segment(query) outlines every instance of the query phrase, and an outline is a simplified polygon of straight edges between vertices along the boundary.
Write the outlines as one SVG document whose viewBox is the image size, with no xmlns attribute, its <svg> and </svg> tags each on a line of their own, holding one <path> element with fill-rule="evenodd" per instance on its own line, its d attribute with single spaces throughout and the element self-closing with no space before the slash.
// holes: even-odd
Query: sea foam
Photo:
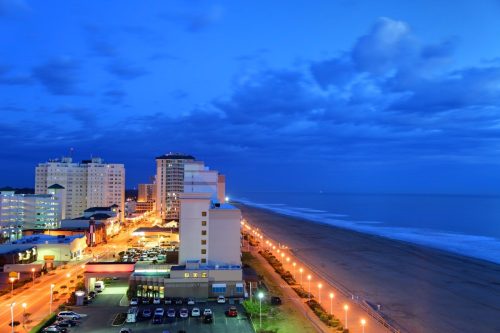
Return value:
<svg viewBox="0 0 500 333">
<path fill-rule="evenodd" d="M 246 199 L 236 200 L 246 205 L 264 209 L 288 216 L 296 217 L 308 220 L 312 222 L 330 225 L 365 233 L 416 244 L 434 248 L 470 257 L 481 259 L 500 264 L 500 239 L 492 237 L 455 233 L 437 230 L 418 228 L 384 226 L 383 222 L 379 221 L 349 221 L 341 218 L 347 218 L 348 215 L 300 207 L 294 207 L 283 204 L 267 204 L 254 202 Z"/>
</svg>

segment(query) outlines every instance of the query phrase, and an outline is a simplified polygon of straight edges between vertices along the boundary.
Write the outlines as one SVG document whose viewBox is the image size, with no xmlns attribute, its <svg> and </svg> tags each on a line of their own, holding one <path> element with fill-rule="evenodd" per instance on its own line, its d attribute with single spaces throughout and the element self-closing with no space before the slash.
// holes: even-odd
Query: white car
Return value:
<svg viewBox="0 0 500 333">
<path fill-rule="evenodd" d="M 212 315 L 213 314 L 211 309 L 207 308 L 205 308 L 203 312 L 203 313 L 204 316 L 208 315 Z"/>
<path fill-rule="evenodd" d="M 124 328 L 120 329 L 119 333 L 132 333 L 132 330 L 129 328 Z"/>
<path fill-rule="evenodd" d="M 133 306 L 134 306 L 138 305 L 139 301 L 138 302 L 138 298 L 132 298 L 130 301 L 130 305 Z"/>
<path fill-rule="evenodd" d="M 194 305 L 195 304 L 195 300 L 192 298 L 188 298 L 187 303 L 187 305 Z"/>
<path fill-rule="evenodd" d="M 156 315 L 161 316 L 165 315 L 164 314 L 164 309 L 162 308 L 156 308 L 154 313 L 155 317 Z"/>
<path fill-rule="evenodd" d="M 224 304 L 226 303 L 226 301 L 225 297 L 221 295 L 222 296 L 218 296 L 217 301 L 217 303 Z"/>
<path fill-rule="evenodd" d="M 82 318 L 82 315 L 79 314 L 72 311 L 61 311 L 63 312 L 59 312 L 57 316 L 59 318 L 65 319 L 78 320 Z"/>
<path fill-rule="evenodd" d="M 196 307 L 194 307 L 193 309 L 192 307 L 191 313 L 191 317 L 199 317 L 200 315 L 200 309 Z"/>
<path fill-rule="evenodd" d="M 58 332 L 58 333 L 62 331 L 56 326 L 54 325 L 51 326 L 49 326 L 42 330 L 44 331 L 41 332 Z"/>
<path fill-rule="evenodd" d="M 153 299 L 153 304 L 160 304 L 161 301 L 160 298 L 156 297 Z"/>
<path fill-rule="evenodd" d="M 182 308 L 181 310 L 180 308 L 179 314 L 180 318 L 188 318 L 189 313 L 188 309 L 184 308 Z"/>
</svg>

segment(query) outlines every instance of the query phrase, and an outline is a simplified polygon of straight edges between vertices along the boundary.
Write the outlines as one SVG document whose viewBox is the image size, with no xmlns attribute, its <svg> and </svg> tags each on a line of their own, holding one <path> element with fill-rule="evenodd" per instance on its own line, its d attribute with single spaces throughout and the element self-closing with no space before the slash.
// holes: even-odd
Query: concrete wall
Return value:
<svg viewBox="0 0 500 333">
<path fill-rule="evenodd" d="M 241 211 L 227 204 L 221 206 L 230 208 L 218 208 L 210 209 L 209 214 L 209 232 L 208 230 L 209 240 L 208 263 L 211 265 L 222 265 L 226 264 L 237 265 L 241 265 L 240 234 L 241 222 Z"/>
</svg>

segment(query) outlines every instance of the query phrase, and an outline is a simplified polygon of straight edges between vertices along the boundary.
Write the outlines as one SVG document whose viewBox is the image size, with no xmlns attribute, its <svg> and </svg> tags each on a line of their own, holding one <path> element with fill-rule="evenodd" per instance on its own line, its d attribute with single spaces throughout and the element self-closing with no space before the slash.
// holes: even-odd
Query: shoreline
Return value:
<svg viewBox="0 0 500 333">
<path fill-rule="evenodd" d="M 296 255 L 318 269 L 320 273 L 344 286 L 351 292 L 362 297 L 372 304 L 382 304 L 382 312 L 406 331 L 411 332 L 462 332 L 466 330 L 485 332 L 500 332 L 500 318 L 497 318 L 500 311 L 500 265 L 485 260 L 463 256 L 458 254 L 416 244 L 311 221 L 241 204 L 237 204 L 246 219 L 271 237 L 289 246 Z M 404 292 L 412 289 L 411 295 Z"/>
</svg>

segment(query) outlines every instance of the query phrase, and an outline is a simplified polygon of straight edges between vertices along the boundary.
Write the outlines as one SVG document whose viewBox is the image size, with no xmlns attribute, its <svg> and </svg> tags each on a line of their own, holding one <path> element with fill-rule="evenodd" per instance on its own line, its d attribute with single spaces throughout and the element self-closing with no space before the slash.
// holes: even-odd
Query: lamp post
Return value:
<svg viewBox="0 0 500 333">
<path fill-rule="evenodd" d="M 16 303 L 14 301 L 13 304 L 12 302 L 10 306 L 11 314 L 11 332 L 14 333 L 14 307 Z"/>
<path fill-rule="evenodd" d="M 321 291 L 322 285 L 320 282 L 318 285 L 318 294 L 319 302 L 321 305 Z"/>
<path fill-rule="evenodd" d="M 365 319 L 361 319 L 362 331 L 362 333 L 365 333 L 365 329 L 366 321 Z"/>
<path fill-rule="evenodd" d="M 11 296 L 13 296 L 13 285 L 16 279 L 17 278 L 11 277 L 9 277 L 9 281 L 11 282 Z"/>
<path fill-rule="evenodd" d="M 310 301 L 311 298 L 311 275 L 309 275 L 307 276 L 308 282 L 308 297 Z"/>
<path fill-rule="evenodd" d="M 349 308 L 347 304 L 344 304 L 344 308 L 343 306 L 345 313 L 345 327 L 347 330 L 348 326 L 348 320 L 347 313 Z"/>
<path fill-rule="evenodd" d="M 52 312 L 53 295 L 53 290 L 55 286 L 56 285 L 52 284 L 50 286 L 50 303 L 49 312 L 50 310 L 49 314 L 53 313 Z"/>
<path fill-rule="evenodd" d="M 303 268 L 301 268 L 299 269 L 300 275 L 300 283 L 302 287 L 303 284 L 303 278 L 302 274 L 303 272 Z"/>
<path fill-rule="evenodd" d="M 33 268 L 31 269 L 32 275 L 32 281 L 34 287 L 35 281 L 35 268 Z"/>
<path fill-rule="evenodd" d="M 333 302 L 334 294 L 332 291 L 329 295 L 330 299 L 330 314 L 333 315 Z"/>
<path fill-rule="evenodd" d="M 259 328 L 262 328 L 262 299 L 264 295 L 263 292 L 259 292 L 258 294 L 259 302 Z"/>
<path fill-rule="evenodd" d="M 27 305 L 26 303 L 22 303 L 23 313 L 23 320 L 22 318 L 23 328 L 25 324 L 26 313 L 26 309 Z"/>
</svg>

